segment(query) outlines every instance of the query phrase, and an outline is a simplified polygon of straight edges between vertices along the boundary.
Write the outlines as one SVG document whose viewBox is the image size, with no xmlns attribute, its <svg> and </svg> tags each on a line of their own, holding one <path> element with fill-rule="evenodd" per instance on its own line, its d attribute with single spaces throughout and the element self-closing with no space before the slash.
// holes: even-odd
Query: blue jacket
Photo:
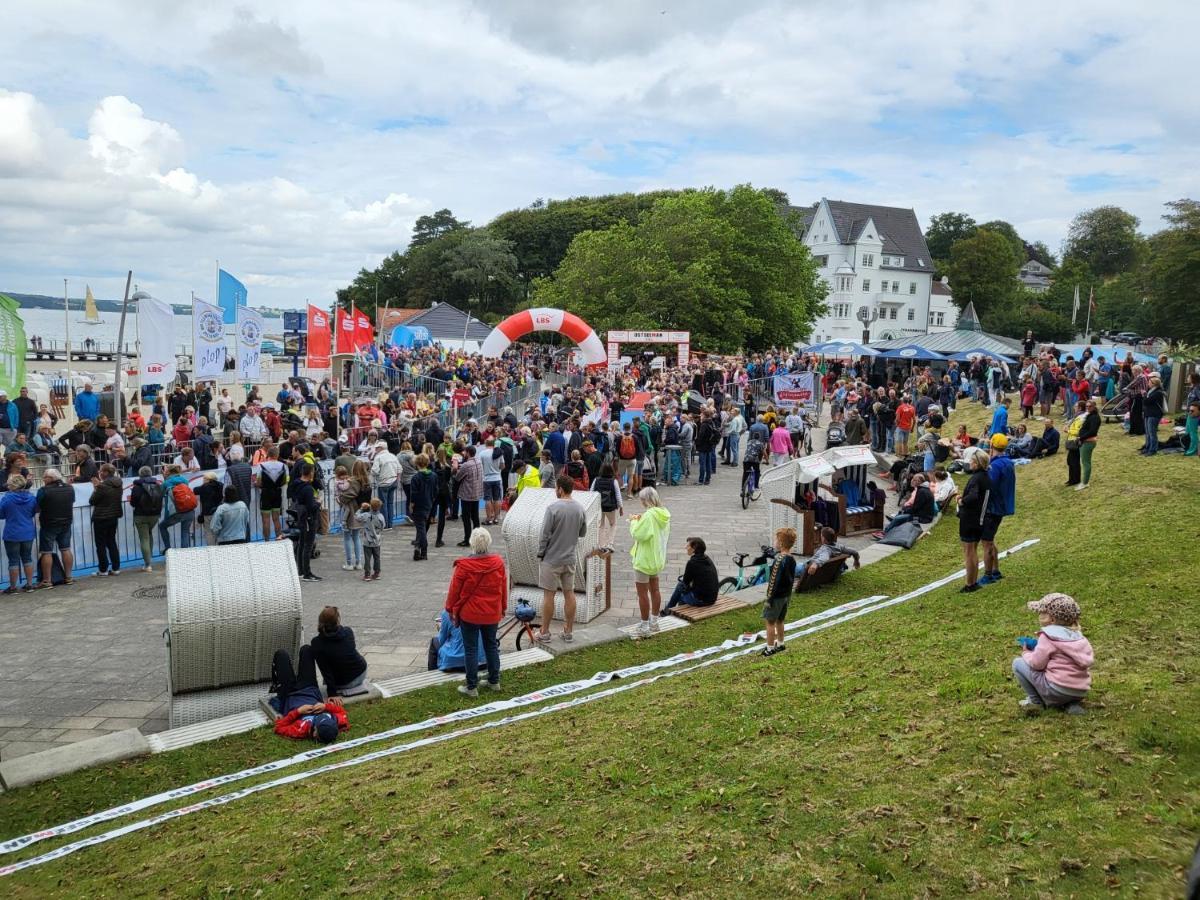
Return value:
<svg viewBox="0 0 1200 900">
<path fill-rule="evenodd" d="M 3 535 L 4 541 L 32 541 L 35 537 L 36 531 L 34 523 L 34 516 L 36 512 L 36 499 L 28 490 L 6 491 L 0 498 L 0 518 L 5 520 Z"/>
<path fill-rule="evenodd" d="M 438 668 L 441 672 L 465 668 L 465 654 L 461 628 L 453 625 L 448 612 L 443 610 L 440 617 L 441 629 L 435 640 L 438 648 Z M 482 661 L 484 657 L 483 637 L 481 632 L 478 639 L 478 659 Z"/>
<path fill-rule="evenodd" d="M 566 451 L 566 441 L 561 431 L 553 431 L 548 434 L 544 442 L 543 449 L 550 452 L 552 460 L 557 467 L 565 465 L 567 460 Z"/>
<path fill-rule="evenodd" d="M 991 483 L 991 489 L 987 509 L 988 514 L 1000 516 L 1009 516 L 1015 514 L 1015 468 L 1011 459 L 1006 456 L 998 456 L 992 459 L 988 471 Z"/>
<path fill-rule="evenodd" d="M 18 428 L 20 418 L 18 409 L 15 403 L 10 400 L 6 405 L 5 410 L 7 417 L 7 428 L 14 430 Z"/>
<path fill-rule="evenodd" d="M 87 419 L 95 422 L 100 412 L 100 399 L 98 395 L 93 392 L 81 391 L 75 395 L 74 408 L 78 418 L 83 419 Z"/>
<path fill-rule="evenodd" d="M 1002 434 L 1007 434 L 1008 414 L 1008 409 L 1002 404 L 998 404 L 994 412 L 990 432 L 991 435 Z"/>
</svg>

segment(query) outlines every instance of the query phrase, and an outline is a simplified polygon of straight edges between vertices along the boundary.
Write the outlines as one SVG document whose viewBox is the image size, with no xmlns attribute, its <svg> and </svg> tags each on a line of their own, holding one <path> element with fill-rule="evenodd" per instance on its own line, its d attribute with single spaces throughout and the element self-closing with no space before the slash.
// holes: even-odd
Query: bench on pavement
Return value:
<svg viewBox="0 0 1200 900">
<path fill-rule="evenodd" d="M 731 596 L 718 597 L 715 603 L 702 607 L 678 605 L 673 608 L 670 612 L 684 620 L 693 623 L 732 611 L 748 608 L 751 605 L 744 601 Z"/>
</svg>

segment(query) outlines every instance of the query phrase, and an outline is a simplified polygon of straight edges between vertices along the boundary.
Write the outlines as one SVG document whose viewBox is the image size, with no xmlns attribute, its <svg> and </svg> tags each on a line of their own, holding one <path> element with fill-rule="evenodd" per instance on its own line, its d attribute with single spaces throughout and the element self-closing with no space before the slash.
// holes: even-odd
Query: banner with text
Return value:
<svg viewBox="0 0 1200 900">
<path fill-rule="evenodd" d="M 261 376 L 261 348 L 265 322 L 260 313 L 248 307 L 242 307 L 237 310 L 238 355 L 237 364 L 238 380 L 246 382 L 257 382 Z"/>
<path fill-rule="evenodd" d="M 354 344 L 356 349 L 371 346 L 374 342 L 374 329 L 369 316 L 355 308 L 353 310 L 355 327 L 354 328 Z"/>
<path fill-rule="evenodd" d="M 226 347 L 223 316 L 220 308 L 196 298 L 193 305 L 193 340 L 194 352 L 193 381 L 206 381 L 216 379 L 224 370 L 226 355 Z"/>
<path fill-rule="evenodd" d="M 355 318 L 353 314 L 338 308 L 336 322 L 336 339 L 335 352 L 339 354 L 349 354 L 354 353 L 356 348 L 355 344 L 356 328 Z"/>
<path fill-rule="evenodd" d="M 17 301 L 0 293 L 0 387 L 6 390 L 10 398 L 18 397 L 20 387 L 25 387 L 25 369 L 26 339 L 23 321 L 18 314 L 19 306 Z"/>
<path fill-rule="evenodd" d="M 140 340 L 140 384 L 145 385 L 149 384 L 168 385 L 175 381 L 177 374 L 176 354 L 174 344 L 174 314 L 170 305 L 163 301 L 150 298 L 140 301 L 138 308 L 138 328 Z"/>
<path fill-rule="evenodd" d="M 815 401 L 815 382 L 816 374 L 812 372 L 801 372 L 797 373 L 776 373 L 773 381 L 775 404 L 783 406 L 812 406 Z"/>
<path fill-rule="evenodd" d="M 329 313 L 310 304 L 307 308 L 307 346 L 306 367 L 316 369 L 326 369 L 330 367 L 331 344 L 330 318 Z"/>
</svg>

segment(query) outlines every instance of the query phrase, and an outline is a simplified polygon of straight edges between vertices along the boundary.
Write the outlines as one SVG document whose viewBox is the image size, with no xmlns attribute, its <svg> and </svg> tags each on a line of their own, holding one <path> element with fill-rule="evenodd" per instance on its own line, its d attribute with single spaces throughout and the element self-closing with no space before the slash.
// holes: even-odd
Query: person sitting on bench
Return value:
<svg viewBox="0 0 1200 900">
<path fill-rule="evenodd" d="M 300 648 L 297 670 L 293 670 L 290 656 L 286 650 L 277 650 L 273 659 L 272 672 L 273 692 L 276 696 L 271 705 L 282 715 L 274 724 L 275 734 L 296 739 L 312 738 L 325 745 L 335 740 L 339 732 L 350 728 L 344 708 L 335 697 L 323 702 L 316 676 L 316 667 L 311 646 L 307 645 Z"/>
<path fill-rule="evenodd" d="M 719 579 L 716 567 L 711 558 L 706 555 L 706 542 L 701 537 L 687 537 L 686 548 L 689 558 L 684 571 L 678 580 L 674 590 L 665 610 L 669 610 L 678 605 L 700 607 L 712 605 L 716 601 Z"/>
<path fill-rule="evenodd" d="M 311 642 L 312 652 L 325 684 L 326 693 L 330 697 L 353 691 L 363 684 L 367 669 L 367 661 L 357 650 L 354 633 L 351 628 L 341 625 L 339 609 L 335 606 L 325 606 L 318 617 L 318 632 Z"/>
<path fill-rule="evenodd" d="M 814 574 L 826 563 L 838 555 L 852 556 L 855 570 L 860 568 L 860 562 L 859 553 L 852 549 L 836 543 L 837 533 L 833 528 L 825 527 L 821 529 L 821 545 L 815 552 L 807 564 L 807 573 Z"/>
</svg>

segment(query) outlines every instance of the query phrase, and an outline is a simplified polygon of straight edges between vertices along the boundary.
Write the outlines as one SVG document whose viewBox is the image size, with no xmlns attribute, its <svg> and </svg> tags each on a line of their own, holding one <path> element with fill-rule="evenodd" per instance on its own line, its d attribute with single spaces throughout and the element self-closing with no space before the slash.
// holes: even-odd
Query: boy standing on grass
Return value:
<svg viewBox="0 0 1200 900">
<path fill-rule="evenodd" d="M 790 552 L 798 537 L 794 528 L 781 528 L 776 531 L 774 544 L 777 552 L 770 571 L 763 617 L 766 621 L 767 646 L 760 654 L 766 658 L 786 649 L 784 642 L 784 627 L 788 606 L 793 589 L 797 562 Z"/>
<path fill-rule="evenodd" d="M 1094 661 L 1094 652 L 1089 642 L 1078 629 L 1080 610 L 1076 601 L 1068 595 L 1055 592 L 1029 603 L 1027 608 L 1038 614 L 1041 627 L 1036 638 L 1021 638 L 1017 641 L 1024 648 L 1020 657 L 1012 661 L 1013 674 L 1027 694 L 1019 704 L 1028 714 L 1036 713 L 1047 707 L 1064 709 L 1068 714 L 1081 715 L 1085 712 L 1081 702 L 1091 688 L 1090 669 Z"/>
</svg>

